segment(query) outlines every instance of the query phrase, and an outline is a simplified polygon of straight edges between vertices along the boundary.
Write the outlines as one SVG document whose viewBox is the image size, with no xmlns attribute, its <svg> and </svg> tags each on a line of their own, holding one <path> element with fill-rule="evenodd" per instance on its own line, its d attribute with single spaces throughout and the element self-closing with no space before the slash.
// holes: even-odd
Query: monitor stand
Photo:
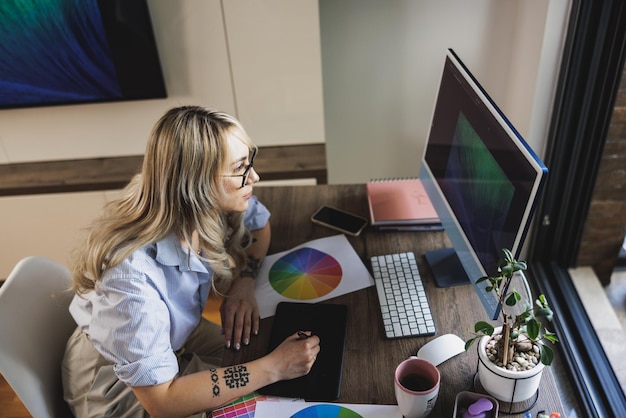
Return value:
<svg viewBox="0 0 626 418">
<path fill-rule="evenodd" d="M 454 248 L 446 248 L 444 249 L 430 251 L 425 253 L 425 257 L 433 273 L 433 275 L 438 286 L 442 288 L 463 285 L 471 284 Z"/>
</svg>

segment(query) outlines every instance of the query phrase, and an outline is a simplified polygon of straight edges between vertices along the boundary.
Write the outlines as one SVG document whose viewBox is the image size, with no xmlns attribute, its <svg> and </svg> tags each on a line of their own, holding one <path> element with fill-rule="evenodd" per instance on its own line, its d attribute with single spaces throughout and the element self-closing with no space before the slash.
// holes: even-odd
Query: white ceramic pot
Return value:
<svg viewBox="0 0 626 418">
<path fill-rule="evenodd" d="M 512 371 L 496 366 L 487 356 L 485 350 L 487 343 L 491 337 L 486 336 L 479 339 L 478 352 L 479 357 L 478 364 L 478 377 L 481 385 L 488 393 L 497 399 L 506 402 L 521 402 L 529 399 L 534 396 L 538 389 L 545 364 L 540 363 L 530 370 L 520 371 Z M 501 332 L 500 326 L 494 332 L 495 335 Z"/>
</svg>

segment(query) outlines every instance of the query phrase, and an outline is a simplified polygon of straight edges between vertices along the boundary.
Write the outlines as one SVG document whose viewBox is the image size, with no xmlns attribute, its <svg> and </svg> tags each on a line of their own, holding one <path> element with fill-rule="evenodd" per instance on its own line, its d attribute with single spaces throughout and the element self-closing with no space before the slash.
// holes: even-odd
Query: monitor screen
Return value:
<svg viewBox="0 0 626 418">
<path fill-rule="evenodd" d="M 0 2 L 0 99 L 0 109 L 26 107 L 161 98 L 166 96 L 165 88 L 146 0 L 16 0 Z"/>
<path fill-rule="evenodd" d="M 442 287 L 461 284 L 473 284 L 488 312 L 496 316 L 498 307 L 494 296 L 485 292 L 484 285 L 476 286 L 475 281 L 486 275 L 495 275 L 502 248 L 508 248 L 517 258 L 520 254 L 547 171 L 545 166 L 453 51 L 448 49 L 421 170 L 420 176 L 454 248 L 425 254 L 438 283 Z"/>
</svg>

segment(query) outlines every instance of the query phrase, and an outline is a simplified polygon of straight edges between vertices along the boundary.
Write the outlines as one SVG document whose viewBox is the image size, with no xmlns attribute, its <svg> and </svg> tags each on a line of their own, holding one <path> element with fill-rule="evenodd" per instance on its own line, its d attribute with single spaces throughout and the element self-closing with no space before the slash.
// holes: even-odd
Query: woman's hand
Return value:
<svg viewBox="0 0 626 418">
<path fill-rule="evenodd" d="M 257 335 L 259 328 L 259 310 L 254 291 L 255 284 L 254 279 L 245 277 L 235 278 L 229 290 L 223 300 L 220 310 L 223 330 L 225 337 L 225 343 L 227 348 L 233 347 L 238 351 L 242 344 L 249 345 L 251 334 Z"/>
<path fill-rule="evenodd" d="M 306 331 L 308 338 L 303 338 L 295 334 L 287 338 L 274 350 L 267 356 L 270 359 L 276 373 L 278 373 L 277 380 L 288 380 L 303 376 L 309 373 L 320 351 L 320 341 L 319 337 Z"/>
<path fill-rule="evenodd" d="M 252 239 L 246 250 L 246 264 L 241 269 L 240 276 L 233 279 L 231 286 L 224 300 L 220 309 L 226 347 L 233 347 L 239 351 L 241 344 L 249 345 L 251 334 L 257 335 L 259 331 L 259 311 L 254 291 L 255 287 L 255 280 L 264 257 L 267 253 L 271 237 L 271 228 L 268 221 L 265 226 L 259 229 L 251 231 Z"/>
</svg>

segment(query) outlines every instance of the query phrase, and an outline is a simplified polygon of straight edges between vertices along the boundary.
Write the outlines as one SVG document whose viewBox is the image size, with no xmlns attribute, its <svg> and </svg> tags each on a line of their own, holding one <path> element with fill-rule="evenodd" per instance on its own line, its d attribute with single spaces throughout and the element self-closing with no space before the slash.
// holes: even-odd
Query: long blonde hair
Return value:
<svg viewBox="0 0 626 418">
<path fill-rule="evenodd" d="M 244 264 L 245 254 L 241 243 L 250 233 L 243 227 L 243 213 L 225 213 L 219 207 L 220 200 L 225 194 L 220 174 L 225 172 L 228 136 L 234 135 L 252 148 L 252 144 L 240 123 L 230 115 L 196 106 L 182 106 L 170 110 L 161 117 L 154 127 L 148 142 L 141 172 L 134 177 L 123 191 L 120 197 L 107 205 L 101 216 L 91 226 L 85 243 L 76 249 L 72 266 L 74 281 L 73 288 L 80 295 L 93 289 L 105 270 L 119 264 L 139 248 L 158 241 L 173 232 L 184 241 L 191 243 L 191 232 L 197 229 L 205 258 L 221 282 L 229 282 Z M 234 273 L 229 262 L 229 255 L 235 262 Z"/>
</svg>

